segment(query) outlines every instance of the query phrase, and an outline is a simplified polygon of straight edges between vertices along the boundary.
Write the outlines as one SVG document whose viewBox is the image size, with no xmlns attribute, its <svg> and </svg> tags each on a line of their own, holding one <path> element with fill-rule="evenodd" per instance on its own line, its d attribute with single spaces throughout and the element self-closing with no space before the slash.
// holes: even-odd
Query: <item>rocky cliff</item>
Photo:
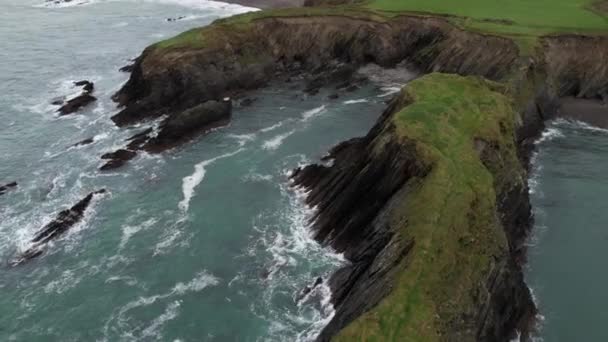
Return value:
<svg viewBox="0 0 608 342">
<path fill-rule="evenodd" d="M 313 226 L 317 240 L 344 253 L 350 263 L 331 278 L 336 315 L 318 338 L 344 340 L 507 341 L 518 331 L 525 336 L 536 311 L 520 269 L 526 253 L 522 246 L 532 223 L 527 184 L 527 168 L 533 141 L 543 127 L 543 122 L 559 110 L 559 97 L 606 98 L 608 77 L 606 58 L 608 41 L 603 37 L 557 36 L 541 38 L 534 54 L 523 57 L 516 43 L 507 38 L 464 31 L 440 18 L 400 16 L 387 18 L 351 9 L 309 9 L 258 13 L 219 21 L 208 27 L 197 29 L 147 48 L 134 65 L 131 78 L 114 98 L 125 108 L 113 118 L 120 125 L 166 114 L 169 121 L 181 122 L 180 117 L 209 102 L 240 95 L 271 82 L 300 76 L 319 86 L 337 76 L 344 82 L 356 67 L 372 62 L 387 68 L 405 61 L 428 75 L 412 83 L 391 103 L 369 135 L 339 144 L 331 152 L 332 166 L 312 165 L 296 171 L 293 176 L 295 183 L 310 190 L 307 202 L 318 209 Z"/>
</svg>

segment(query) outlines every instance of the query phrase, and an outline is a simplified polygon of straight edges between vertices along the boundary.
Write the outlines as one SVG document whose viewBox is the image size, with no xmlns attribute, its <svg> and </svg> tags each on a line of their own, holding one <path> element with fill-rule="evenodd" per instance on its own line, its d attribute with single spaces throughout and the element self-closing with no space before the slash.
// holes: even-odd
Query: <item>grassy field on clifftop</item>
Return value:
<svg viewBox="0 0 608 342">
<path fill-rule="evenodd" d="M 373 0 L 366 5 L 373 9 L 393 13 L 416 12 L 461 17 L 465 27 L 490 32 L 534 35 L 556 33 L 575 33 L 606 32 L 608 28 L 608 17 L 593 9 L 593 5 L 597 0 L 465 0 L 457 1 L 435 0 Z"/>
</svg>

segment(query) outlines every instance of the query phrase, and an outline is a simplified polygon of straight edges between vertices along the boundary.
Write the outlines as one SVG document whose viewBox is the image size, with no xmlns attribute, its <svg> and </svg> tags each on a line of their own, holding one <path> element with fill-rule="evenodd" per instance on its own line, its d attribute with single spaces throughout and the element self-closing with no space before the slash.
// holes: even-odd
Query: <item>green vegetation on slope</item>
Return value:
<svg viewBox="0 0 608 342">
<path fill-rule="evenodd" d="M 412 103 L 394 115 L 393 119 L 399 136 L 416 142 L 416 154 L 434 168 L 424 179 L 413 181 L 413 189 L 397 211 L 407 214 L 407 222 L 395 222 L 404 241 L 414 241 L 415 245 L 403 264 L 392 291 L 379 305 L 346 327 L 334 340 L 341 341 L 439 341 L 442 333 L 450 333 L 460 329 L 451 325 L 465 315 L 474 314 L 479 308 L 471 291 L 485 283 L 495 256 L 505 253 L 508 247 L 505 234 L 497 218 L 495 185 L 503 183 L 494 178 L 505 178 L 517 182 L 524 182 L 514 143 L 514 121 L 517 114 L 513 111 L 509 98 L 493 89 L 499 89 L 499 85 L 477 78 L 443 74 L 430 74 L 409 84 L 401 96 L 412 98 Z M 500 161 L 491 166 L 493 174 L 483 165 L 475 146 L 479 138 L 500 150 Z M 465 332 L 461 341 L 473 340 L 475 332 Z"/>
</svg>

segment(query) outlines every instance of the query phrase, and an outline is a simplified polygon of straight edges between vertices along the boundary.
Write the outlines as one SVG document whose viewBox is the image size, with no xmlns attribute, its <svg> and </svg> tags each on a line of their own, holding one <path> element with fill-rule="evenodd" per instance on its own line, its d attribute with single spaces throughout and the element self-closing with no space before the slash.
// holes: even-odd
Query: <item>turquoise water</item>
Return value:
<svg viewBox="0 0 608 342">
<path fill-rule="evenodd" d="M 385 105 L 380 89 L 372 85 L 334 101 L 327 100 L 325 94 L 303 99 L 300 90 L 277 84 L 251 95 L 258 98 L 252 107 L 236 109 L 231 124 L 172 151 L 157 155 L 141 155 L 124 168 L 108 173 L 99 173 L 100 155 L 121 146 L 121 140 L 155 122 L 125 129 L 115 128 L 109 118 L 117 112 L 109 98 L 128 77 L 117 70 L 149 44 L 220 17 L 247 10 L 240 7 L 202 1 L 76 1 L 67 6 L 40 6 L 42 1 L 7 0 L 0 15 L 0 36 L 4 47 L 0 51 L 0 121 L 0 183 L 18 180 L 19 188 L 0 197 L 0 341 L 275 341 L 312 339 L 332 314 L 328 289 L 325 284 L 300 304 L 295 301 L 298 292 L 320 276 L 325 278 L 344 261 L 311 240 L 307 226 L 312 210 L 302 203 L 302 194 L 289 187 L 288 172 L 297 166 L 320 159 L 333 144 L 367 132 Z M 44 256 L 20 267 L 10 269 L 6 262 L 20 251 L 26 250 L 33 234 L 61 210 L 71 206 L 88 193 L 104 187 L 110 192 L 95 199 L 83 222 L 50 246 Z M 71 82 L 83 79 L 95 81 L 98 102 L 77 115 L 58 118 L 49 102 L 55 97 L 76 93 Z M 94 136 L 92 145 L 69 148 L 73 143 Z M 166 17 L 186 16 L 186 20 L 167 22 Z"/>
<path fill-rule="evenodd" d="M 608 341 L 608 330 L 605 325 L 608 320 L 608 277 L 606 273 L 606 262 L 608 255 L 608 203 L 606 197 L 608 186 L 606 179 L 608 172 L 608 131 L 573 122 L 557 121 L 550 124 L 538 143 L 538 152 L 533 160 L 532 193 L 531 198 L 535 213 L 535 225 L 529 251 L 529 262 L 526 276 L 528 284 L 532 288 L 542 316 L 539 323 L 541 340 L 548 342 L 569 342 L 574 341 L 597 342 Z"/>
</svg>

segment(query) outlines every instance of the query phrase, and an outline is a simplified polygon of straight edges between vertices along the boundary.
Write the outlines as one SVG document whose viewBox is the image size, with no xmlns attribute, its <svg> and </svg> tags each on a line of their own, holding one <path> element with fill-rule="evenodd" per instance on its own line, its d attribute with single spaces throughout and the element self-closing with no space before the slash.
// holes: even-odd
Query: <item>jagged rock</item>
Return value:
<svg viewBox="0 0 608 342">
<path fill-rule="evenodd" d="M 160 126 L 160 130 L 157 136 L 150 139 L 143 148 L 152 152 L 158 152 L 173 147 L 197 134 L 225 124 L 229 121 L 232 109 L 231 100 L 227 98 L 222 101 L 208 101 L 167 118 Z"/>
<path fill-rule="evenodd" d="M 127 139 L 128 143 L 129 142 L 126 149 L 134 151 L 142 149 L 146 142 L 151 139 L 151 134 L 153 131 L 152 127 L 145 130 L 132 136 Z"/>
<path fill-rule="evenodd" d="M 18 183 L 16 182 L 13 182 L 0 186 L 0 195 L 2 195 L 4 194 L 8 191 L 17 187 L 18 185 Z"/>
<path fill-rule="evenodd" d="M 328 99 L 334 100 L 339 98 L 340 97 L 339 94 L 335 93 L 334 94 L 330 94 L 328 97 Z"/>
<path fill-rule="evenodd" d="M 58 109 L 58 112 L 60 112 L 60 115 L 67 115 L 75 112 L 84 107 L 97 100 L 95 97 L 87 93 L 84 93 L 68 101 L 68 102 Z"/>
<path fill-rule="evenodd" d="M 100 170 L 105 171 L 115 169 L 120 167 L 124 165 L 128 161 L 136 157 L 137 153 L 135 151 L 123 149 L 118 150 L 113 152 L 107 153 L 101 156 L 102 159 L 108 159 L 110 160 L 100 167 Z"/>
<path fill-rule="evenodd" d="M 84 92 L 87 93 L 92 93 L 94 89 L 94 83 L 87 80 L 84 80 L 75 82 L 74 81 L 74 85 L 77 86 L 82 87 Z"/>
<path fill-rule="evenodd" d="M 66 232 L 83 218 L 85 212 L 94 196 L 94 195 L 103 194 L 106 192 L 105 188 L 97 191 L 90 193 L 84 198 L 69 209 L 64 210 L 58 213 L 55 219 L 47 224 L 35 234 L 31 241 L 33 246 L 10 261 L 9 264 L 14 267 L 24 263 L 43 254 L 45 246 L 49 242 L 58 238 Z"/>
</svg>

